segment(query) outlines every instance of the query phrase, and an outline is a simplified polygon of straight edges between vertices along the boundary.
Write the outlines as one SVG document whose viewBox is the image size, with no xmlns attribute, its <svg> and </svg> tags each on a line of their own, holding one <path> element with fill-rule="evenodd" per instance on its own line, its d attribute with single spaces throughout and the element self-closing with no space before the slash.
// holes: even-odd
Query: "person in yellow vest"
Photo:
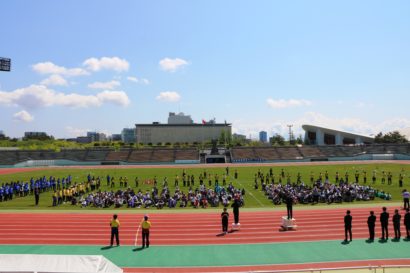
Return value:
<svg viewBox="0 0 410 273">
<path fill-rule="evenodd" d="M 150 242 L 149 240 L 149 236 L 150 232 L 149 232 L 152 225 L 150 221 L 148 221 L 148 215 L 145 215 L 144 218 L 144 220 L 141 225 L 142 231 L 142 248 L 145 248 L 145 245 L 148 249 L 149 247 Z"/>
<path fill-rule="evenodd" d="M 111 237 L 110 244 L 111 248 L 113 245 L 113 241 L 115 235 L 115 237 L 117 246 L 120 246 L 119 237 L 119 232 L 120 222 L 119 222 L 117 214 L 115 214 L 114 213 L 113 218 L 110 223 L 111 231 Z"/>
<path fill-rule="evenodd" d="M 66 202 L 68 198 L 67 190 L 65 187 L 63 190 L 63 202 L 65 203 Z"/>
</svg>

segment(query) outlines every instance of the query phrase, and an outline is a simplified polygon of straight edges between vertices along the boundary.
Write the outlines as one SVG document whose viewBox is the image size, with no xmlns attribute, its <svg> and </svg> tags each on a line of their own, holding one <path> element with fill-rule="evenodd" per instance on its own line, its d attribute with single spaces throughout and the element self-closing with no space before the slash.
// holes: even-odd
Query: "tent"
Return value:
<svg viewBox="0 0 410 273">
<path fill-rule="evenodd" d="M 4 272 L 11 273 L 15 272 L 40 273 L 85 273 L 123 273 L 123 270 L 101 255 L 47 255 L 25 254 L 0 254 L 0 272 Z"/>
</svg>

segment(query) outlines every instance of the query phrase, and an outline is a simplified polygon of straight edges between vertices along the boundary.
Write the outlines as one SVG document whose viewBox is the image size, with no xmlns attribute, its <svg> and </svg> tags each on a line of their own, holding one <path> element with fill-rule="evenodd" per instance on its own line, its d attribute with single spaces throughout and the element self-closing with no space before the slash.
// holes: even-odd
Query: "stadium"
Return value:
<svg viewBox="0 0 410 273">
<path fill-rule="evenodd" d="M 88 272 L 97 267 L 102 272 L 331 272 L 353 272 L 408 269 L 410 262 L 407 253 L 407 239 L 386 244 L 387 240 L 369 241 L 366 220 L 370 209 L 378 213 L 382 206 L 387 206 L 390 212 L 401 206 L 401 190 L 410 184 L 408 177 L 410 150 L 409 144 L 374 144 L 361 142 L 343 145 L 327 144 L 254 147 L 226 147 L 215 142 L 208 148 L 159 147 L 122 149 L 116 150 L 111 148 L 69 149 L 59 151 L 7 149 L 0 151 L 1 177 L 2 185 L 0 193 L 2 221 L 0 228 L 2 271 L 51 272 Z M 231 220 L 228 233 L 221 233 L 219 219 L 223 207 L 230 208 L 237 198 L 241 199 L 240 229 Z M 121 247 L 109 246 L 109 221 L 113 213 L 119 215 Z M 145 214 L 153 224 L 151 230 L 151 248 L 142 249 L 139 228 Z M 285 198 L 282 194 L 292 191 L 295 204 L 293 220 L 289 228 L 283 223 Z M 343 239 L 343 217 L 347 208 L 352 212 L 354 241 L 345 243 Z M 311 142 L 311 130 L 323 135 L 335 132 L 350 139 L 360 139 L 360 136 L 310 125 L 304 127 L 307 136 Z M 198 125 L 202 135 L 215 136 L 215 126 Z M 174 142 L 186 143 L 185 135 L 171 134 Z M 316 203 L 314 192 L 306 183 L 323 190 Z M 329 194 L 329 186 L 340 190 L 342 194 Z M 173 124 L 180 130 L 193 124 Z M 35 188 L 39 189 L 37 202 Z M 376 235 L 381 233 L 376 225 Z M 113 192 L 113 198 L 105 197 Z"/>
<path fill-rule="evenodd" d="M 2 2 L 0 85 L 0 273 L 221 273 L 405 273 L 410 272 L 410 123 L 408 108 L 410 82 L 408 75 L 410 17 L 408 13 L 410 2 L 353 2 L 217 1 L 131 1 L 9 1 Z"/>
</svg>

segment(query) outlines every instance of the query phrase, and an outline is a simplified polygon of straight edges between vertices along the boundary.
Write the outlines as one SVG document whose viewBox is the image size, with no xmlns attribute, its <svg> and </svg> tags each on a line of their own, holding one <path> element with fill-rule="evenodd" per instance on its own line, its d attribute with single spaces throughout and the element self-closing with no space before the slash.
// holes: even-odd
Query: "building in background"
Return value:
<svg viewBox="0 0 410 273">
<path fill-rule="evenodd" d="M 111 140 L 114 141 L 121 141 L 122 139 L 122 135 L 120 134 L 112 134 L 111 136 Z"/>
<path fill-rule="evenodd" d="M 135 128 L 124 128 L 121 133 L 121 140 L 125 143 L 136 143 L 136 132 Z"/>
<path fill-rule="evenodd" d="M 75 141 L 78 143 L 85 144 L 91 143 L 92 141 L 91 137 L 85 136 L 78 136 L 80 137 L 76 137 Z"/>
<path fill-rule="evenodd" d="M 177 114 L 173 113 L 175 112 L 170 112 L 169 115 L 168 120 L 168 124 L 193 124 L 193 121 L 190 115 L 183 115 L 185 114 L 181 112 Z"/>
<path fill-rule="evenodd" d="M 87 132 L 87 138 L 88 136 L 91 140 L 91 142 L 96 142 L 107 141 L 107 137 L 106 134 L 102 133 L 94 132 Z"/>
<path fill-rule="evenodd" d="M 177 115 L 174 113 L 169 113 L 168 122 L 167 124 L 162 124 L 158 122 L 154 122 L 151 124 L 136 124 L 136 138 L 139 143 L 147 144 L 170 143 L 198 143 L 209 142 L 212 140 L 219 140 L 222 134 L 230 137 L 232 133 L 231 123 L 217 123 L 213 120 L 207 122 L 203 120 L 202 123 L 193 123 L 191 118 L 181 113 Z"/>
<path fill-rule="evenodd" d="M 259 134 L 259 141 L 263 143 L 267 143 L 268 140 L 267 133 L 266 131 L 260 131 Z"/>
</svg>

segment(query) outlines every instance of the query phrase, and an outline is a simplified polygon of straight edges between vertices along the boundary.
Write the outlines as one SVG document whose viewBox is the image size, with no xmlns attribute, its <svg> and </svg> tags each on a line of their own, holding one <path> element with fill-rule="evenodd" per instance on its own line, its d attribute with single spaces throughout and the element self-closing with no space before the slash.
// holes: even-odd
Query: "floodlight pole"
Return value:
<svg viewBox="0 0 410 273">
<path fill-rule="evenodd" d="M 286 126 L 289 128 L 289 144 L 292 144 L 292 137 L 293 139 L 292 134 L 292 129 L 293 125 L 291 124 Z"/>
</svg>

